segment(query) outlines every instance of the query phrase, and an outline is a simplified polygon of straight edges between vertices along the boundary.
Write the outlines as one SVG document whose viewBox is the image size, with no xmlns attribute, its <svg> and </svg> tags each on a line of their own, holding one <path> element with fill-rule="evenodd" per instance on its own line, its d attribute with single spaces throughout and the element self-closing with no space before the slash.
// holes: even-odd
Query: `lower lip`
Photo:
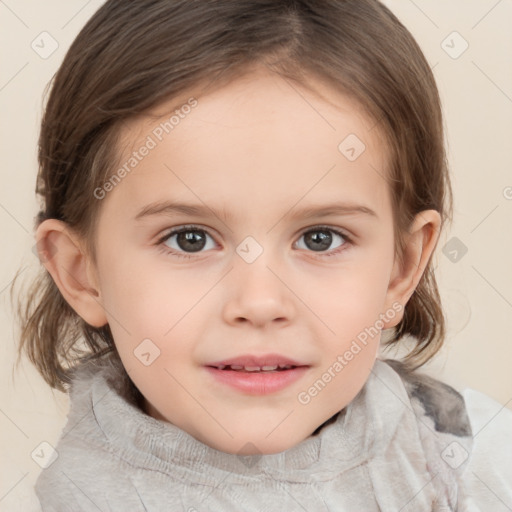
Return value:
<svg viewBox="0 0 512 512">
<path fill-rule="evenodd" d="M 291 369 L 279 371 L 259 372 L 250 372 L 227 370 L 222 370 L 212 367 L 205 367 L 215 379 L 236 389 L 245 393 L 255 395 L 263 395 L 277 392 L 285 388 L 302 377 L 309 367 L 304 366 Z"/>
</svg>

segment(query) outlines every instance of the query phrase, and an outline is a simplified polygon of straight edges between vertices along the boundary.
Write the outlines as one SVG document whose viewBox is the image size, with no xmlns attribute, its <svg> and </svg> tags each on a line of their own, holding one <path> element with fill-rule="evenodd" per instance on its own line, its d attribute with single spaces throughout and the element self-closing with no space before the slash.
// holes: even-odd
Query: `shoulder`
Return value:
<svg viewBox="0 0 512 512">
<path fill-rule="evenodd" d="M 43 469 L 35 483 L 34 490 L 41 507 L 44 512 L 70 512 L 74 510 L 85 510 L 81 506 L 81 500 L 77 493 L 79 489 L 72 481 L 66 477 L 65 471 L 61 471 L 55 464 L 47 468 Z"/>
<path fill-rule="evenodd" d="M 39 474 L 34 489 L 44 512 L 67 512 L 109 510 L 113 504 L 127 504 L 127 511 L 133 505 L 133 485 L 131 479 L 135 472 L 134 467 L 120 453 L 116 453 L 95 421 L 92 413 L 79 419 L 80 423 L 68 423 L 55 448 L 57 456 L 55 460 Z"/>
<path fill-rule="evenodd" d="M 102 374 L 110 368 L 95 361 L 81 366 L 74 369 L 70 389 L 70 409 L 66 424 L 56 444 L 54 460 L 39 475 L 35 485 L 35 492 L 45 512 L 86 511 L 108 510 L 106 495 L 111 496 L 129 487 L 130 465 L 113 447 L 100 425 L 95 408 L 99 402 L 105 402 L 107 410 L 109 405 L 115 405 L 116 394 L 115 386 L 107 383 Z M 117 386 L 122 379 L 114 379 Z"/>
<path fill-rule="evenodd" d="M 512 411 L 503 405 L 484 394 L 472 389 L 464 389 L 462 394 L 466 403 L 473 432 L 473 449 L 465 476 L 466 492 L 475 510 L 491 510 L 495 512 L 512 510 Z"/>
<path fill-rule="evenodd" d="M 432 420 L 437 432 L 454 435 L 459 445 L 464 440 L 469 441 L 462 445 L 468 450 L 467 455 L 462 449 L 458 455 L 461 460 L 466 458 L 460 480 L 467 503 L 467 512 L 474 512 L 482 510 L 495 512 L 512 510 L 512 411 L 483 393 L 470 389 L 459 391 L 441 381 L 416 370 L 411 372 L 401 361 L 384 360 L 400 377 L 412 403 L 421 404 L 421 412 Z M 449 465 L 448 456 L 453 455 L 455 450 L 445 450 L 443 460 Z"/>
<path fill-rule="evenodd" d="M 471 436 L 471 426 L 464 398 L 457 390 L 443 382 L 419 371 L 408 369 L 403 362 L 387 359 L 383 361 L 394 369 L 399 375 L 410 398 L 416 400 L 420 403 L 425 415 L 432 419 L 436 432 L 449 433 L 459 436 Z"/>
<path fill-rule="evenodd" d="M 131 492 L 132 484 L 127 469 L 105 453 L 89 451 L 80 448 L 58 447 L 59 455 L 57 460 L 50 466 L 41 472 L 35 484 L 34 490 L 44 512 L 96 512 L 100 510 L 110 510 L 111 505 L 132 502 L 124 495 Z"/>
</svg>

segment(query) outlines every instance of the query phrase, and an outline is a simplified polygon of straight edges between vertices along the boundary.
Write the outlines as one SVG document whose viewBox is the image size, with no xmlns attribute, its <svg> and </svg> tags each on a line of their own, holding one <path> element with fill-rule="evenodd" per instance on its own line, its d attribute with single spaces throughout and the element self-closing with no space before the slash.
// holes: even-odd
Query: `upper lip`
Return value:
<svg viewBox="0 0 512 512">
<path fill-rule="evenodd" d="M 232 366 L 232 365 L 256 367 L 285 365 L 296 366 L 310 366 L 279 354 L 275 354 L 255 355 L 247 354 L 231 358 L 208 363 L 205 365 L 215 367 L 224 366 Z"/>
</svg>

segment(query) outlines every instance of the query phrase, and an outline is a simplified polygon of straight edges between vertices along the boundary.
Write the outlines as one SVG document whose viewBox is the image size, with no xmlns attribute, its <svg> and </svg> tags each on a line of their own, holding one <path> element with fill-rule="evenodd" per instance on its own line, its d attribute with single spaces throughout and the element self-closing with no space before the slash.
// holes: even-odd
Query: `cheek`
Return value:
<svg viewBox="0 0 512 512">
<path fill-rule="evenodd" d="M 306 296 L 308 304 L 330 325 L 338 327 L 333 329 L 339 334 L 338 329 L 346 333 L 347 329 L 351 330 L 350 334 L 354 335 L 354 329 L 363 328 L 369 324 L 373 324 L 384 306 L 390 275 L 390 261 L 383 257 L 371 262 L 353 261 L 344 268 L 327 272 L 323 278 L 315 281 L 315 286 L 310 287 Z"/>
<path fill-rule="evenodd" d="M 384 246 L 371 252 L 358 251 L 345 267 L 332 272 L 327 282 L 308 295 L 308 302 L 327 326 L 322 343 L 323 358 L 321 372 L 329 370 L 337 376 L 330 387 L 333 393 L 346 393 L 350 396 L 357 391 L 365 380 L 378 352 L 383 324 L 380 320 L 380 316 L 384 311 L 387 290 L 392 262 L 392 246 L 390 242 L 388 247 Z M 331 367 L 336 363 L 336 368 Z"/>
<path fill-rule="evenodd" d="M 114 316 L 126 318 L 130 321 L 134 321 L 138 318 L 150 318 L 158 314 L 167 306 L 167 311 L 174 300 L 179 303 L 177 290 L 182 291 L 179 281 L 170 278 L 170 274 L 155 264 L 154 257 L 149 259 L 145 257 L 142 251 L 125 247 L 122 252 L 114 250 L 115 241 L 110 244 L 106 243 L 103 247 L 101 266 L 101 290 L 105 308 Z M 119 246 L 123 247 L 122 240 L 118 240 Z"/>
<path fill-rule="evenodd" d="M 135 258 L 131 259 L 127 254 L 125 259 L 112 267 L 102 289 L 105 309 L 118 350 L 133 351 L 145 339 L 151 339 L 161 351 L 160 361 L 164 361 L 171 345 L 174 356 L 178 358 L 180 353 L 190 349 L 188 344 L 180 344 L 180 340 L 193 339 L 203 327 L 202 318 L 209 318 L 209 311 L 203 310 L 211 304 L 205 296 L 218 278 L 211 272 L 204 275 L 197 271 L 179 271 L 166 264 L 163 254 L 157 263 L 154 258 L 150 261 Z"/>
</svg>

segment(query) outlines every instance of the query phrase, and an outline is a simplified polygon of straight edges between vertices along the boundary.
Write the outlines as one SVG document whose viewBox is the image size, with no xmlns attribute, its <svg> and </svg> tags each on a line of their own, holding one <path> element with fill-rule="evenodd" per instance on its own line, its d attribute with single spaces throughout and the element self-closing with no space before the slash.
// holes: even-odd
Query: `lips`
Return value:
<svg viewBox="0 0 512 512">
<path fill-rule="evenodd" d="M 243 372 L 267 372 L 284 371 L 300 367 L 305 367 L 310 366 L 278 354 L 268 354 L 259 356 L 255 355 L 244 355 L 219 361 L 208 363 L 204 366 L 215 368 L 221 370 L 227 370 Z"/>
<path fill-rule="evenodd" d="M 290 369 L 296 367 L 292 365 L 274 365 L 254 366 L 246 365 L 248 366 L 242 365 L 220 365 L 215 367 L 221 370 L 226 370 L 239 371 L 252 372 L 281 371 Z"/>
<path fill-rule="evenodd" d="M 205 364 L 205 370 L 216 384 L 227 386 L 238 393 L 250 395 L 266 395 L 282 391 L 304 377 L 309 371 L 310 366 L 278 354 L 269 354 L 264 356 L 246 355 Z"/>
</svg>

